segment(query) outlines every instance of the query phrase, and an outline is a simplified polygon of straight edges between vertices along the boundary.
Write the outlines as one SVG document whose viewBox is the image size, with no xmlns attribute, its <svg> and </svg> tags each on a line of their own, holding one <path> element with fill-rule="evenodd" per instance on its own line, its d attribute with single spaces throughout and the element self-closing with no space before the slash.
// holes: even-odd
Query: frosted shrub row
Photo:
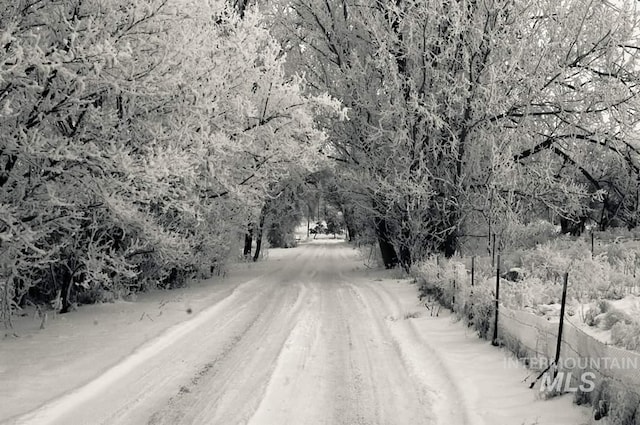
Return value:
<svg viewBox="0 0 640 425">
<path fill-rule="evenodd" d="M 517 281 L 501 278 L 500 303 L 510 309 L 525 310 L 540 314 L 550 310 L 560 303 L 564 273 L 569 272 L 567 313 L 585 323 L 589 320 L 590 306 L 603 299 L 619 299 L 638 290 L 638 278 L 634 277 L 635 251 L 622 251 L 612 247 L 593 257 L 587 244 L 580 240 L 567 247 L 555 242 L 550 242 L 530 250 L 520 251 L 502 256 L 500 274 Z M 431 297 L 454 311 L 461 318 L 465 318 L 484 338 L 491 327 L 495 299 L 496 269 L 491 267 L 491 258 L 478 256 L 475 260 L 474 286 L 471 282 L 471 259 L 459 257 L 448 259 L 432 257 L 414 266 L 413 274 L 421 283 L 423 296 Z M 613 341 L 623 347 L 637 350 L 639 343 L 631 336 L 640 325 L 625 320 L 616 328 Z"/>
</svg>

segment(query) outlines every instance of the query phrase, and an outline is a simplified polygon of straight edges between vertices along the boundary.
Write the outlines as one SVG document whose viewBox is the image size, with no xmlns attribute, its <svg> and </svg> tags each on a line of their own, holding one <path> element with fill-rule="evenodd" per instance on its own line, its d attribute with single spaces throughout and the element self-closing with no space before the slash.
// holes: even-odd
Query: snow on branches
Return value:
<svg viewBox="0 0 640 425">
<path fill-rule="evenodd" d="M 289 174 L 293 168 L 311 166 L 325 136 L 313 119 L 319 109 L 331 114 L 339 111 L 338 103 L 303 95 L 300 80 L 285 76 L 282 52 L 255 14 L 248 12 L 242 20 L 222 1 L 145 0 L 137 2 L 122 1 L 76 0 L 67 2 L 3 2 L 0 32 L 0 274 L 5 294 L 20 304 L 27 294 L 43 300 L 61 295 L 65 311 L 74 301 L 78 291 L 126 291 L 148 285 L 173 284 L 179 274 L 203 272 L 228 257 L 239 225 L 238 211 L 264 196 L 269 183 Z"/>
<path fill-rule="evenodd" d="M 348 1 L 277 1 L 272 21 L 289 53 L 289 65 L 306 71 L 312 87 L 338 97 L 350 109 L 349 120 L 331 128 L 332 156 L 340 168 L 340 177 L 363 216 L 371 218 L 381 245 L 390 242 L 400 252 L 400 263 L 411 265 L 411 251 L 418 258 L 433 249 L 453 256 L 464 234 L 493 229 L 502 222 L 525 221 L 546 214 L 577 222 L 591 216 L 604 228 L 617 220 L 636 226 L 640 156 L 638 137 L 638 26 L 640 22 L 636 1 L 620 1 L 615 8 L 607 2 L 585 0 L 477 1 L 376 1 L 370 4 Z"/>
</svg>

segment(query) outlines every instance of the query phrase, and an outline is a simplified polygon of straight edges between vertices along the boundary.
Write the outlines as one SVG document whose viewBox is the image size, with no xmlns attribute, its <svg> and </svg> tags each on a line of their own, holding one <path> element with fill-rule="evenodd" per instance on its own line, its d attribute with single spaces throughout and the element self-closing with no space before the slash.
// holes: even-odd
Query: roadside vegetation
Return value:
<svg viewBox="0 0 640 425">
<path fill-rule="evenodd" d="M 197 2 L 175 0 L 111 1 L 78 0 L 59 2 L 25 0 L 0 2 L 0 14 L 0 319 L 9 324 L 12 314 L 30 304 L 48 303 L 62 313 L 82 303 L 108 300 L 153 287 L 169 288 L 182 285 L 190 278 L 220 273 L 228 259 L 239 257 L 239 240 L 250 222 L 258 219 L 257 234 L 278 233 L 277 225 L 263 219 L 274 210 L 274 199 L 291 199 L 292 181 L 303 180 L 317 165 L 317 153 L 326 142 L 326 134 L 315 120 L 326 115 L 338 119 L 339 102 L 326 95 L 305 94 L 303 79 L 286 74 L 280 45 L 268 32 L 257 12 L 244 13 L 242 18 L 225 2 Z M 286 224 L 297 217 L 287 210 L 278 212 Z"/>
<path fill-rule="evenodd" d="M 376 1 L 369 7 L 349 0 L 200 2 L 179 0 L 41 2 L 25 0 L 2 3 L 0 66 L 0 305 L 3 320 L 30 303 L 50 303 L 64 313 L 79 303 L 112 299 L 152 287 L 170 288 L 223 270 L 229 259 L 259 260 L 264 246 L 294 246 L 293 230 L 300 221 L 322 221 L 332 235 L 343 226 L 351 242 L 377 245 L 384 267 L 412 270 L 437 254 L 447 258 L 486 247 L 495 236 L 500 245 L 516 239 L 528 250 L 557 233 L 577 237 L 588 228 L 604 231 L 621 227 L 635 233 L 640 210 L 639 59 L 637 2 L 592 0 L 548 1 Z"/>
</svg>

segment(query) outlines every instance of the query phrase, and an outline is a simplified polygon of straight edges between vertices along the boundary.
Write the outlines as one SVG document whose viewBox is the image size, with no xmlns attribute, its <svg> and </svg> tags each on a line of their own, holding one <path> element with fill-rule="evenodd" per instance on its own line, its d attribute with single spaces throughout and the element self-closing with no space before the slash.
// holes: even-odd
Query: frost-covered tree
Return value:
<svg viewBox="0 0 640 425">
<path fill-rule="evenodd" d="M 301 92 L 302 79 L 284 74 L 281 48 L 270 36 L 255 13 L 246 13 L 243 20 L 222 1 L 146 0 L 140 2 L 87 0 L 48 2 L 27 0 L 19 2 L 2 2 L 0 24 L 0 290 L 5 314 L 28 293 L 42 299 L 59 299 L 67 311 L 78 292 L 96 297 L 104 291 L 123 292 L 151 285 L 173 285 L 188 273 L 206 271 L 224 261 L 233 247 L 238 230 L 246 224 L 241 213 L 263 201 L 270 183 L 287 177 L 292 169 L 311 167 L 324 136 L 314 123 L 314 115 L 335 111 L 339 104 L 327 96 L 308 97 Z"/>
<path fill-rule="evenodd" d="M 289 66 L 304 69 L 313 87 L 320 92 L 327 90 L 348 105 L 350 120 L 333 127 L 331 147 L 324 152 L 338 162 L 345 187 L 351 188 L 355 202 L 372 220 L 387 267 L 399 262 L 408 269 L 414 259 L 436 249 L 452 256 L 470 225 L 493 229 L 520 218 L 533 209 L 549 209 L 559 216 L 569 218 L 584 216 L 593 201 L 601 202 L 604 187 L 594 178 L 588 153 L 594 151 L 626 159 L 625 169 L 634 170 L 637 159 L 638 17 L 636 2 L 623 1 L 613 4 L 598 0 L 537 1 L 481 0 L 376 1 L 365 4 L 346 0 L 326 1 L 297 0 L 284 2 L 272 15 L 280 39 L 289 53 Z"/>
</svg>

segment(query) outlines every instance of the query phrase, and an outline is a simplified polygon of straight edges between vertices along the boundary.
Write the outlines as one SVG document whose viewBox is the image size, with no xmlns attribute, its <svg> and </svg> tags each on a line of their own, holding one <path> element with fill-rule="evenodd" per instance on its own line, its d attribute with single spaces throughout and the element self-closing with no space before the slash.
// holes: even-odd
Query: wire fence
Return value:
<svg viewBox="0 0 640 425">
<path fill-rule="evenodd" d="M 627 350 L 605 343 L 588 334 L 570 319 L 565 318 L 558 365 L 559 369 L 570 373 L 571 378 L 578 379 L 586 372 L 596 373 L 596 383 L 605 378 L 618 384 L 633 392 L 640 398 L 640 353 Z M 541 367 L 552 363 L 556 353 L 559 323 L 537 315 L 524 311 L 513 310 L 502 306 L 499 315 L 498 333 L 504 339 L 515 339 L 527 354 L 527 360 L 530 365 Z"/>
<path fill-rule="evenodd" d="M 531 388 L 537 383 L 543 385 L 540 379 L 546 373 L 554 378 L 559 375 L 566 378 L 559 392 L 577 392 L 577 399 L 593 404 L 597 416 L 614 416 L 613 424 L 640 425 L 640 353 L 615 346 L 603 341 L 605 334 L 596 337 L 589 332 L 602 332 L 595 328 L 587 332 L 575 320 L 579 320 L 577 312 L 555 316 L 539 315 L 527 310 L 517 309 L 503 303 L 501 297 L 500 255 L 497 255 L 493 276 L 477 276 L 478 271 L 474 268 L 477 258 L 466 259 L 450 262 L 433 257 L 422 270 L 424 296 L 428 296 L 427 303 L 439 302 L 467 320 L 484 337 L 491 340 L 496 345 L 503 345 L 515 353 L 518 358 L 532 369 Z M 561 313 L 565 310 L 567 282 L 570 277 L 567 273 L 565 282 Z M 509 291 L 518 286 L 518 282 L 507 282 Z M 584 387 L 586 375 L 592 385 Z"/>
</svg>

